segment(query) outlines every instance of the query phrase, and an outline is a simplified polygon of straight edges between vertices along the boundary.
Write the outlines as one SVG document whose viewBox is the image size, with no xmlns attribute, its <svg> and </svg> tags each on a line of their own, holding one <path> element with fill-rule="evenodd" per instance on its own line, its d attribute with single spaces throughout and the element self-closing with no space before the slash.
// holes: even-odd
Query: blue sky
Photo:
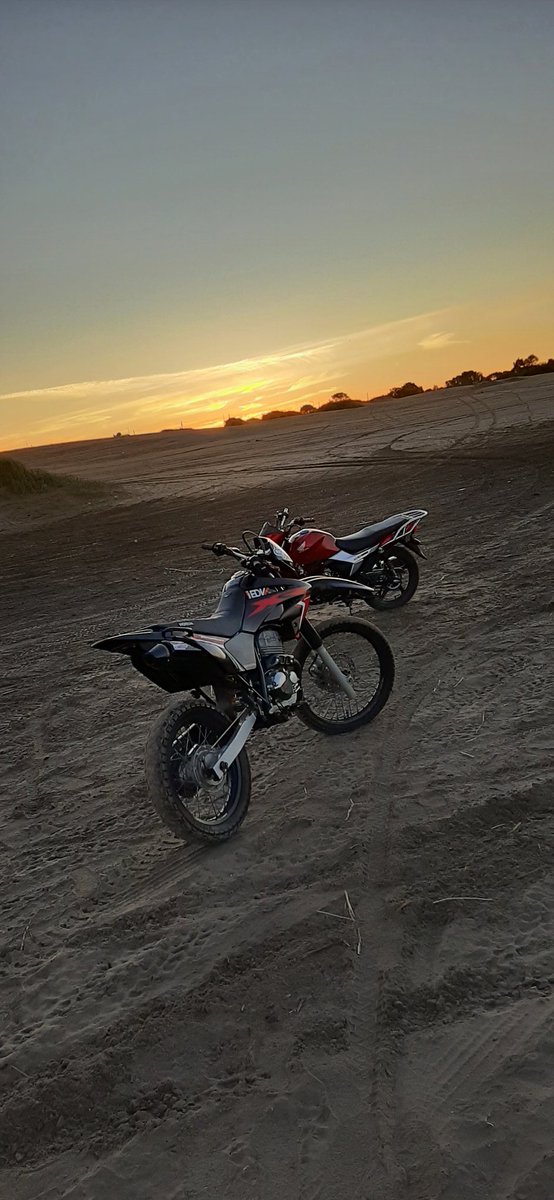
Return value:
<svg viewBox="0 0 554 1200">
<path fill-rule="evenodd" d="M 547 0 L 265 0 L 118 0 L 20 0 L 2 7 L 0 76 L 2 188 L 0 227 L 2 257 L 0 446 L 110 433 L 123 422 L 144 429 L 179 423 L 212 423 L 230 412 L 250 412 L 341 388 L 371 395 L 409 377 L 428 384 L 469 365 L 488 371 L 521 353 L 552 354 L 554 206 L 554 5 Z"/>
</svg>

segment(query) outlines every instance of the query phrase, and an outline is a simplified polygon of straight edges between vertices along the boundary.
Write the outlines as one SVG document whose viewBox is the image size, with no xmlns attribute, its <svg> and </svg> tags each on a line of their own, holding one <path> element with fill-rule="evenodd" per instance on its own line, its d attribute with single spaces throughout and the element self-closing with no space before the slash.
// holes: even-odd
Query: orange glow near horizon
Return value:
<svg viewBox="0 0 554 1200">
<path fill-rule="evenodd" d="M 484 336 L 479 311 L 461 307 L 423 313 L 257 357 L 174 373 L 65 385 L 6 394 L 0 398 L 0 410 L 5 418 L 0 445 L 3 452 L 34 445 L 108 437 L 116 433 L 146 433 L 168 428 L 214 428 L 230 416 L 259 417 L 273 409 L 297 411 L 305 402 L 318 406 L 338 390 L 360 399 L 386 393 L 393 387 L 412 379 L 422 387 L 442 386 L 447 378 L 469 368 L 485 373 L 510 367 L 515 357 L 533 353 L 546 360 L 554 351 L 550 331 L 554 307 L 550 293 L 496 313 Z"/>
</svg>

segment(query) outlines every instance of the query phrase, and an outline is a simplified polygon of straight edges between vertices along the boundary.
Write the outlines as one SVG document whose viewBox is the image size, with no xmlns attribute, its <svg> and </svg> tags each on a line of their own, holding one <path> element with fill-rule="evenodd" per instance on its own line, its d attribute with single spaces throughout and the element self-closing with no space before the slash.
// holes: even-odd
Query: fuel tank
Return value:
<svg viewBox="0 0 554 1200">
<path fill-rule="evenodd" d="M 305 568 L 313 564 L 325 562 L 329 558 L 338 553 L 338 548 L 332 535 L 328 532 L 316 529 L 305 529 L 297 532 L 287 541 L 287 550 L 294 562 Z"/>
</svg>

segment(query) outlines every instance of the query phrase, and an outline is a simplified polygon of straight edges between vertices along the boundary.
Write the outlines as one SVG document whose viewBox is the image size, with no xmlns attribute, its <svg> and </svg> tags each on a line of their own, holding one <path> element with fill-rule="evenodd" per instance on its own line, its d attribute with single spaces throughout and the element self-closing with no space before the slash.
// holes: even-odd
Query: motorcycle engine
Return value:
<svg viewBox="0 0 554 1200">
<path fill-rule="evenodd" d="M 261 654 L 265 680 L 269 697 L 272 704 L 272 711 L 276 713 L 283 709 L 289 708 L 295 705 L 299 697 L 300 687 L 300 681 L 297 665 L 293 656 L 285 654 L 282 641 L 277 631 L 272 629 L 259 631 L 258 640 L 258 646 Z"/>
</svg>

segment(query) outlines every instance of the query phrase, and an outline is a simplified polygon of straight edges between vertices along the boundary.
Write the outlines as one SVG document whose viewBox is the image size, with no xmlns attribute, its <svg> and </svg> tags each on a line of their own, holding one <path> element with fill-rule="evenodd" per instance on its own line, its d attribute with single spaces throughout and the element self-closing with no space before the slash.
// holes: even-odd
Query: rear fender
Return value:
<svg viewBox="0 0 554 1200">
<path fill-rule="evenodd" d="M 152 660 L 166 660 L 174 653 L 205 653 L 222 662 L 226 660 L 230 662 L 221 643 L 222 639 L 200 634 L 189 634 L 166 627 L 158 627 L 151 630 L 116 635 L 93 644 L 93 648 L 130 656 L 141 655 Z"/>
<path fill-rule="evenodd" d="M 172 693 L 193 690 L 203 686 L 228 687 L 230 677 L 236 674 L 236 666 L 219 644 L 203 639 L 197 644 L 193 644 L 193 638 L 178 632 L 165 629 L 143 631 L 113 636 L 94 644 L 94 648 L 128 656 L 134 668 L 151 682 L 165 691 Z"/>
<path fill-rule="evenodd" d="M 145 653 L 163 642 L 160 633 L 152 630 L 138 631 L 115 635 L 92 644 L 92 648 L 99 650 L 131 656 L 135 653 Z"/>
<path fill-rule="evenodd" d="M 407 538 L 402 539 L 401 544 L 402 544 L 413 553 L 423 559 L 427 559 L 418 539 L 412 535 Z"/>
</svg>

